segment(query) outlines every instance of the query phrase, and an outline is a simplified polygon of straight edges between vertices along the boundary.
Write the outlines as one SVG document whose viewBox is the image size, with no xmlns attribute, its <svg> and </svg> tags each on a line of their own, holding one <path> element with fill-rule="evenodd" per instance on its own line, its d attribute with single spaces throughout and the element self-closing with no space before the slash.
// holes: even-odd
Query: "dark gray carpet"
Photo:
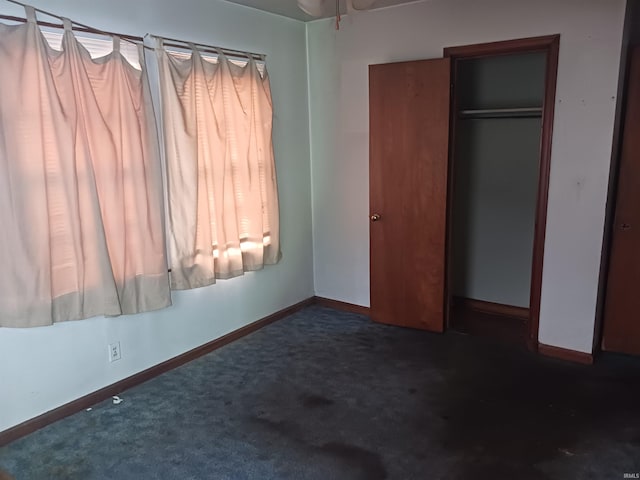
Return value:
<svg viewBox="0 0 640 480">
<path fill-rule="evenodd" d="M 322 480 L 339 479 L 622 479 L 625 473 L 640 473 L 640 362 L 636 359 L 609 356 L 593 367 L 566 364 L 475 338 L 454 334 L 440 335 L 373 324 L 363 317 L 312 306 L 243 339 L 122 394 L 123 404 L 105 402 L 50 426 L 0 450 L 0 467 L 20 480 L 85 479 L 315 479 Z"/>
</svg>

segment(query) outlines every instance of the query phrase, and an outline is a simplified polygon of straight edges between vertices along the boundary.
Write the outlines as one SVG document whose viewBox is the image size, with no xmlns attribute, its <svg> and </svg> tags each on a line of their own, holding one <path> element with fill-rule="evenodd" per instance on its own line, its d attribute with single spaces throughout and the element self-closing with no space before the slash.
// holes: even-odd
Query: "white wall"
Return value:
<svg viewBox="0 0 640 480">
<path fill-rule="evenodd" d="M 216 0 L 109 0 L 29 0 L 36 6 L 102 29 L 137 35 L 152 33 L 232 48 L 267 53 L 275 108 L 274 137 L 279 185 L 283 259 L 280 264 L 202 289 L 173 293 L 173 307 L 158 312 L 115 318 L 98 318 L 35 329 L 0 329 L 0 431 L 82 396 L 223 335 L 242 326 L 313 295 L 310 181 L 305 33 L 304 23 Z M 107 344 L 117 340 L 121 342 L 122 360 L 110 364 L 107 360 Z M 22 11 L 5 2 L 0 4 L 0 13 L 23 16 Z"/>
<path fill-rule="evenodd" d="M 430 0 L 423 2 L 365 13 L 344 20 L 338 33 L 333 29 L 333 20 L 320 20 L 307 25 L 313 201 L 314 278 L 317 295 L 362 305 L 369 305 L 368 140 L 368 64 L 441 57 L 443 47 L 561 33 L 561 37 L 543 280 L 539 339 L 542 343 L 591 353 L 599 269 L 625 4 L 623 0 Z"/>
</svg>

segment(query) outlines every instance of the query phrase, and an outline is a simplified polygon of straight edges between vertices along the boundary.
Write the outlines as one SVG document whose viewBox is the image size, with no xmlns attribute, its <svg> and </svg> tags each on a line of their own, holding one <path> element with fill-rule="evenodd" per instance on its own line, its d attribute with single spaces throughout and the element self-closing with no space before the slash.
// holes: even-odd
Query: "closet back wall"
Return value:
<svg viewBox="0 0 640 480">
<path fill-rule="evenodd" d="M 198 346 L 313 295 L 310 187 L 305 31 L 304 23 L 218 0 L 137 0 L 133 2 L 125 0 L 30 0 L 33 5 L 96 27 L 121 33 L 143 35 L 147 32 L 237 49 L 266 53 L 274 103 L 274 144 L 278 174 L 283 260 L 277 265 L 205 288 L 173 293 L 173 307 L 158 312 L 114 318 L 96 318 L 34 329 L 0 329 L 0 431 L 8 428 Z M 122 360 L 108 363 L 107 345 L 116 341 L 121 342 Z M 24 10 L 8 3 L 0 2 L 0 13 L 24 17 Z"/>
<path fill-rule="evenodd" d="M 453 270 L 452 275 L 454 296 L 529 308 L 539 164 L 540 158 L 541 117 L 490 118 L 457 116 L 455 127 L 452 257 Z M 544 53 L 505 55 L 458 61 L 456 85 L 457 110 L 463 110 L 542 107 L 545 85 L 546 57 Z"/>
</svg>

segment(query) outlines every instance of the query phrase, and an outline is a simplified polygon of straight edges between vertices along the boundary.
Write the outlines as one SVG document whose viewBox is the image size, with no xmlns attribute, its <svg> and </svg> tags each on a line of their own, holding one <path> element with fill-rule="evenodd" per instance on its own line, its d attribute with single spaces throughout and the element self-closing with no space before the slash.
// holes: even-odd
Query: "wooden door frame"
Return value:
<svg viewBox="0 0 640 480">
<path fill-rule="evenodd" d="M 553 35 L 445 48 L 443 56 L 451 58 L 452 80 L 449 157 L 449 183 L 447 207 L 447 220 L 445 298 L 445 325 L 449 325 L 452 294 L 451 287 L 452 257 L 451 253 L 452 239 L 454 142 L 456 131 L 457 103 L 455 87 L 457 60 L 522 53 L 546 52 L 545 90 L 542 111 L 542 128 L 540 146 L 540 156 L 535 223 L 530 298 L 527 344 L 532 351 L 538 350 L 538 341 L 540 306 L 546 225 L 553 125 L 560 35 Z"/>
</svg>

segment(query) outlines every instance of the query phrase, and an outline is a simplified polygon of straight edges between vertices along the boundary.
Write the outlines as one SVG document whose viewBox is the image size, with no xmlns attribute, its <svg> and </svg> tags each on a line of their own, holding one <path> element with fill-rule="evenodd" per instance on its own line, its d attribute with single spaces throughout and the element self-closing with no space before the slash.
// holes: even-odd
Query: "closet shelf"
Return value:
<svg viewBox="0 0 640 480">
<path fill-rule="evenodd" d="M 475 118 L 517 118 L 538 117 L 542 116 L 542 107 L 527 107 L 525 108 L 509 108 L 487 109 L 468 109 L 459 111 L 459 116 L 462 118 L 474 119 Z"/>
</svg>

